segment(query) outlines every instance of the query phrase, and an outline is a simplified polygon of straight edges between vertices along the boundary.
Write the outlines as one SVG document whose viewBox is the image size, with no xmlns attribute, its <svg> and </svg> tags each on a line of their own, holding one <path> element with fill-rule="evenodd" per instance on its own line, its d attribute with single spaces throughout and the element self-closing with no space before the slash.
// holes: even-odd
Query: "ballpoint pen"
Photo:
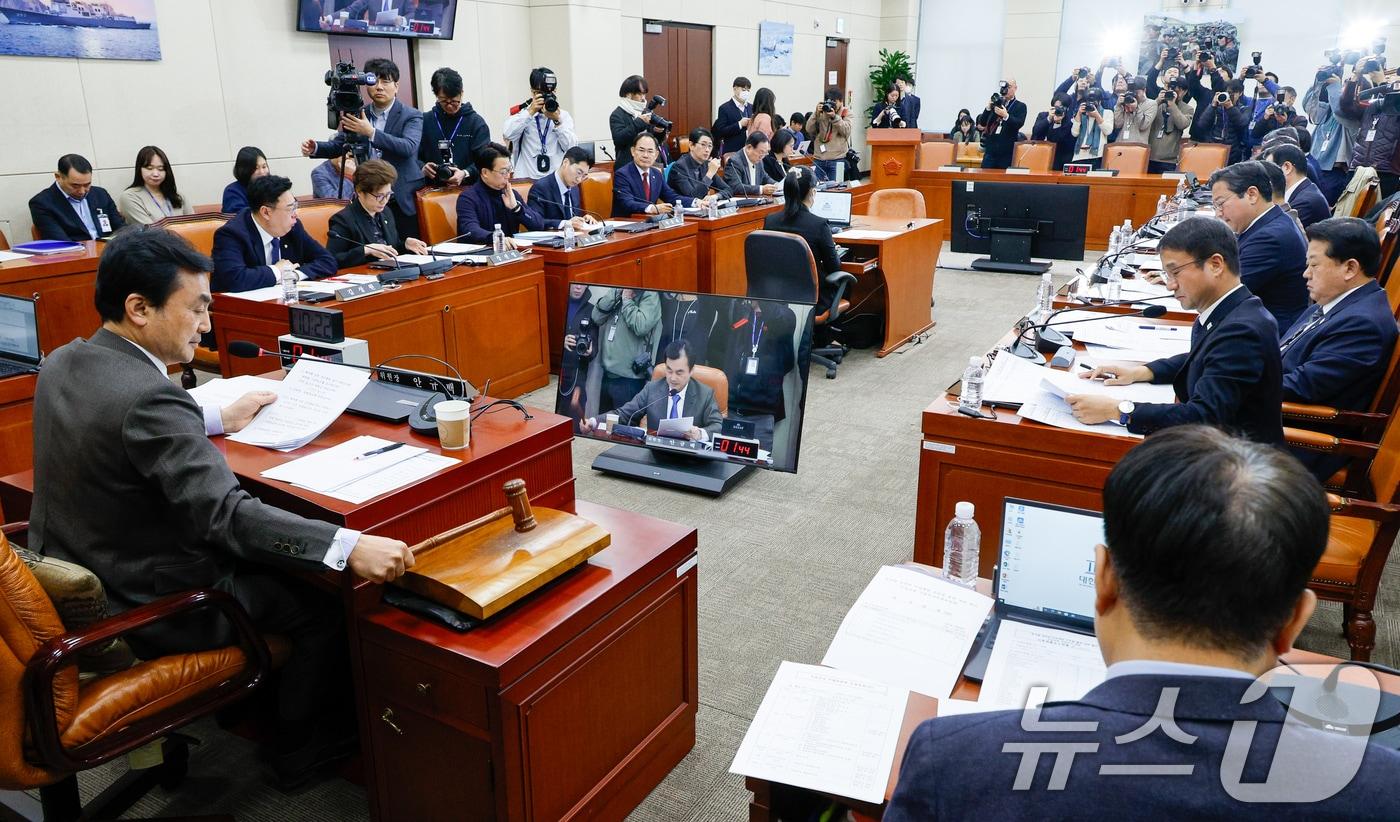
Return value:
<svg viewBox="0 0 1400 822">
<path fill-rule="evenodd" d="M 396 442 L 389 445 L 369 451 L 355 457 L 354 460 L 359 460 L 391 451 L 403 446 L 404 442 Z"/>
</svg>

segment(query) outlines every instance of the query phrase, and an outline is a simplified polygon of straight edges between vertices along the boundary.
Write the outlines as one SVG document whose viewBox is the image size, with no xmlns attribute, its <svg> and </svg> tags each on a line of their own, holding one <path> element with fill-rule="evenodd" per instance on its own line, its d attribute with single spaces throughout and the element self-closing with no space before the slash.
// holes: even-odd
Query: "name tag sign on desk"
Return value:
<svg viewBox="0 0 1400 822">
<path fill-rule="evenodd" d="M 937 168 L 937 171 L 946 172 L 960 172 L 964 171 L 964 167 L 956 164 L 949 164 L 947 165 L 942 165 Z"/>
<path fill-rule="evenodd" d="M 1114 177 L 1118 176 L 1119 172 L 1117 169 L 1096 169 L 1088 171 L 1087 176 L 1090 177 Z"/>
<path fill-rule="evenodd" d="M 511 249 L 498 253 L 489 255 L 486 259 L 488 266 L 497 266 L 520 260 L 524 258 L 524 254 L 515 249 Z"/>
<path fill-rule="evenodd" d="M 680 226 L 684 224 L 684 219 L 683 215 L 676 213 L 671 216 L 656 222 L 659 229 L 666 229 Z"/>
<path fill-rule="evenodd" d="M 1026 167 L 1009 167 L 1004 170 L 1005 175 L 1027 175 L 1031 173 L 1030 169 Z"/>
<path fill-rule="evenodd" d="M 335 298 L 340 301 L 348 301 L 371 295 L 384 290 L 384 283 L 376 282 L 359 283 L 335 290 Z"/>
</svg>

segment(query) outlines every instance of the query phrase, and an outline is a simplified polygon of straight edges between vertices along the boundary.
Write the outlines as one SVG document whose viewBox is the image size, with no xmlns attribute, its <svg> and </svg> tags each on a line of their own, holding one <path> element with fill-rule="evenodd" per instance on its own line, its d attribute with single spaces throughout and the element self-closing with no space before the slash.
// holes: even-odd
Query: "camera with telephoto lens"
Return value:
<svg viewBox="0 0 1400 822">
<path fill-rule="evenodd" d="M 1286 119 L 1290 120 L 1294 117 L 1296 113 L 1294 109 L 1281 103 L 1277 103 L 1272 107 L 1275 115 L 1284 114 Z"/>
<path fill-rule="evenodd" d="M 596 336 L 594 322 L 588 317 L 584 317 L 579 320 L 578 330 L 575 334 L 575 341 L 574 352 L 580 360 L 589 360 L 595 355 Z"/>
<path fill-rule="evenodd" d="M 1174 62 L 1180 57 L 1180 49 L 1176 47 L 1169 47 L 1167 50 L 1167 55 L 1166 60 Z"/>
<path fill-rule="evenodd" d="M 992 108 L 1000 107 L 1004 105 L 1005 100 L 1001 93 L 993 93 L 990 97 L 990 104 Z"/>
<path fill-rule="evenodd" d="M 327 103 L 327 127 L 333 130 L 340 129 L 340 122 L 342 114 L 357 114 L 364 108 L 365 104 L 360 91 L 361 87 L 375 85 L 378 79 L 374 73 L 358 71 L 353 63 L 339 62 L 324 74 L 324 83 L 331 88 Z"/>
<path fill-rule="evenodd" d="M 1343 72 L 1340 63 L 1331 63 L 1329 65 L 1319 68 L 1314 79 L 1316 83 L 1325 83 L 1329 78 L 1334 77 L 1341 78 Z"/>
<path fill-rule="evenodd" d="M 1358 70 L 1363 74 L 1368 74 L 1374 72 L 1383 70 L 1384 65 L 1378 56 L 1367 56 L 1358 63 Z"/>
<path fill-rule="evenodd" d="M 437 143 L 439 161 L 436 168 L 435 181 L 441 183 L 449 182 L 451 178 L 458 170 L 455 164 L 452 142 L 447 139 L 439 139 Z"/>
<path fill-rule="evenodd" d="M 539 92 L 542 98 L 544 110 L 550 113 L 558 111 L 560 107 L 555 93 L 557 88 L 557 76 L 550 71 L 543 74 L 540 87 L 534 90 Z M 534 98 L 523 101 L 521 108 L 529 108 Z"/>
<path fill-rule="evenodd" d="M 650 122 L 653 128 L 663 131 L 670 131 L 673 127 L 673 123 L 666 119 L 656 112 L 657 108 L 666 106 L 667 102 L 665 98 L 659 95 L 654 95 L 645 107 L 645 111 L 651 113 L 651 117 Z"/>
<path fill-rule="evenodd" d="M 1203 64 L 1213 59 L 1213 54 L 1208 50 L 1202 49 L 1197 52 L 1196 61 L 1199 64 Z"/>
<path fill-rule="evenodd" d="M 1228 93 L 1224 92 L 1220 92 L 1215 95 L 1214 102 L 1218 105 L 1222 104 L 1228 101 L 1229 97 Z"/>
<path fill-rule="evenodd" d="M 835 106 L 833 102 L 829 100 L 822 100 L 818 105 L 818 111 L 827 114 L 833 114 L 835 111 Z"/>
</svg>

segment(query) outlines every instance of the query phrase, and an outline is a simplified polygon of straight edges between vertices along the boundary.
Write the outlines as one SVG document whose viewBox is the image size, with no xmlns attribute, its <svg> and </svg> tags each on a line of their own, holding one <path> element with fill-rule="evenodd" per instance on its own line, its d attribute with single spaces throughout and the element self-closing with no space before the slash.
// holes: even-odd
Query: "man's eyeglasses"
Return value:
<svg viewBox="0 0 1400 822">
<path fill-rule="evenodd" d="M 1196 259 L 1174 268 L 1164 267 L 1162 272 L 1164 281 L 1169 284 L 1176 283 L 1181 272 L 1193 266 L 1197 266 L 1202 264 L 1202 260 Z"/>
<path fill-rule="evenodd" d="M 392 195 L 392 189 L 391 191 L 380 193 L 374 193 L 370 195 L 377 203 L 384 203 L 388 201 Z"/>
<path fill-rule="evenodd" d="M 1238 199 L 1237 195 L 1231 193 L 1226 199 L 1220 200 L 1212 199 L 1212 208 L 1218 212 L 1222 208 L 1225 203 L 1227 203 L 1233 199 Z"/>
</svg>

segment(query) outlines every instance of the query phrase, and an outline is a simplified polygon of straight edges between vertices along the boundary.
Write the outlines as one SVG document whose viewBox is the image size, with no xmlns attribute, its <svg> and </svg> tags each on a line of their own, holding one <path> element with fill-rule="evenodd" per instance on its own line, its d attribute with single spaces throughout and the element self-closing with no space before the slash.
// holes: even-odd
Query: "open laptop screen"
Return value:
<svg viewBox="0 0 1400 822">
<path fill-rule="evenodd" d="M 852 195 L 849 191 L 834 191 L 830 192 L 815 192 L 811 212 L 831 223 L 842 225 L 849 225 L 851 221 Z"/>
<path fill-rule="evenodd" d="M 1096 512 L 1007 497 L 1004 502 L 1002 538 L 996 595 L 999 607 L 1010 613 L 1028 612 L 1045 617 L 1061 618 L 1084 627 L 1092 627 L 1094 604 L 1095 547 L 1104 540 L 1102 515 Z"/>
<path fill-rule="evenodd" d="M 37 364 L 40 358 L 40 354 L 35 303 L 29 299 L 0 294 L 0 354 L 12 359 Z"/>
</svg>

